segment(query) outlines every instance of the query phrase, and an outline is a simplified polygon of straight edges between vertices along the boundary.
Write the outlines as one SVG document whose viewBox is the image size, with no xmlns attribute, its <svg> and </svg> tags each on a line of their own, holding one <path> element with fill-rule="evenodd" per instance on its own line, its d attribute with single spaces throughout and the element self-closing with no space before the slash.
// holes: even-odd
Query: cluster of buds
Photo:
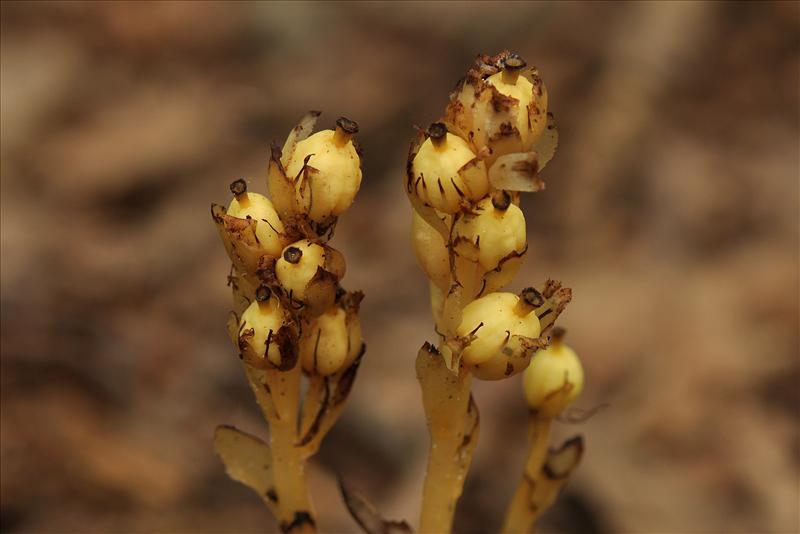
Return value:
<svg viewBox="0 0 800 534">
<path fill-rule="evenodd" d="M 452 95 L 443 118 L 418 134 L 410 149 L 405 180 L 406 191 L 413 207 L 412 244 L 420 264 L 430 280 L 432 310 L 442 342 L 440 348 L 451 371 L 462 365 L 480 379 L 497 380 L 519 373 L 527 367 L 535 351 L 548 345 L 548 330 L 572 296 L 570 290 L 551 280 L 541 288 L 528 287 L 518 295 L 501 291 L 514 278 L 528 249 L 525 216 L 519 207 L 520 193 L 541 191 L 545 186 L 539 174 L 555 152 L 557 131 L 547 107 L 547 93 L 538 72 L 517 55 L 505 52 L 493 57 L 481 55 Z"/>
<path fill-rule="evenodd" d="M 230 187 L 233 197 L 227 209 L 220 205 L 212 205 L 212 214 L 232 263 L 229 284 L 232 288 L 235 302 L 236 330 L 234 339 L 244 361 L 255 368 L 292 368 L 298 355 L 313 354 L 319 338 L 323 340 L 324 364 L 302 362 L 306 371 L 331 375 L 352 364 L 361 346 L 358 310 L 359 293 L 346 293 L 340 284 L 346 269 L 344 255 L 328 244 L 339 215 L 352 204 L 361 182 L 360 157 L 352 136 L 359 130 L 355 122 L 342 117 L 337 121 L 335 130 L 323 130 L 310 135 L 318 114 L 312 111 L 292 130 L 282 150 L 273 142 L 268 174 L 268 186 L 271 198 L 249 191 L 245 179 L 235 180 Z M 343 350 L 339 338 L 345 340 Z"/>
<path fill-rule="evenodd" d="M 312 132 L 319 113 L 311 112 L 292 130 L 282 148 L 272 143 L 267 181 L 270 197 L 249 191 L 246 180 L 235 180 L 230 187 L 233 197 L 228 206 L 212 205 L 212 215 L 232 263 L 229 279 L 235 305 L 228 322 L 228 331 L 245 367 L 248 380 L 271 427 L 270 455 L 273 466 L 267 501 L 284 527 L 300 523 L 313 529 L 313 518 L 304 488 L 302 462 L 317 450 L 321 439 L 337 419 L 348 394 L 364 351 L 358 314 L 362 293 L 345 291 L 340 284 L 346 269 L 344 256 L 329 244 L 338 218 L 352 204 L 361 182 L 360 152 L 353 137 L 359 127 L 353 120 L 338 118 L 335 129 Z M 237 455 L 229 450 L 230 438 L 217 444 L 230 474 Z M 301 404 L 299 381 L 304 372 L 309 382 L 305 399 Z"/>
</svg>

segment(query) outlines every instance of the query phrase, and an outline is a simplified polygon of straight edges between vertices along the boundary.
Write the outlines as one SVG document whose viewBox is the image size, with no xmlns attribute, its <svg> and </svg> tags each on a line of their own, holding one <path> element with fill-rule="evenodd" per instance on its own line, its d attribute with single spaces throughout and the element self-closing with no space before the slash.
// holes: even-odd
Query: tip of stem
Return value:
<svg viewBox="0 0 800 534">
<path fill-rule="evenodd" d="M 520 295 L 521 299 L 527 304 L 532 307 L 537 308 L 543 305 L 545 300 L 543 296 L 536 288 L 532 287 L 527 288 L 523 289 Z"/>
<path fill-rule="evenodd" d="M 493 192 L 491 202 L 495 209 L 502 211 L 506 211 L 511 203 L 511 195 L 505 190 Z"/>
<path fill-rule="evenodd" d="M 429 137 L 435 146 L 440 146 L 446 139 L 448 131 L 446 125 L 440 122 L 435 122 L 430 125 L 427 131 Z"/>
<path fill-rule="evenodd" d="M 342 147 L 346 145 L 351 139 L 354 134 L 358 132 L 359 128 L 357 123 L 345 117 L 340 117 L 336 122 L 336 127 L 334 137 L 334 141 L 337 146 Z"/>
<path fill-rule="evenodd" d="M 517 54 L 511 54 L 502 61 L 503 72 L 502 78 L 505 83 L 512 84 L 516 84 L 518 77 L 522 70 L 526 66 L 526 62 Z"/>
<path fill-rule="evenodd" d="M 264 302 L 268 301 L 271 297 L 271 290 L 265 285 L 261 285 L 256 289 L 255 297 L 257 302 Z"/>
<path fill-rule="evenodd" d="M 358 133 L 359 129 L 359 126 L 357 122 L 352 120 L 345 117 L 339 117 L 336 122 L 336 126 L 342 130 L 345 133 L 352 135 Z"/>
<path fill-rule="evenodd" d="M 523 68 L 527 66 L 527 64 L 523 58 L 517 54 L 511 54 L 503 60 L 503 68 L 507 70 L 518 70 Z"/>
<path fill-rule="evenodd" d="M 292 264 L 297 264 L 301 259 L 303 254 L 302 250 L 293 246 L 288 248 L 284 251 L 283 256 L 284 260 Z"/>
<path fill-rule="evenodd" d="M 237 197 L 247 192 L 247 182 L 243 179 L 238 179 L 230 184 L 230 191 Z"/>
</svg>

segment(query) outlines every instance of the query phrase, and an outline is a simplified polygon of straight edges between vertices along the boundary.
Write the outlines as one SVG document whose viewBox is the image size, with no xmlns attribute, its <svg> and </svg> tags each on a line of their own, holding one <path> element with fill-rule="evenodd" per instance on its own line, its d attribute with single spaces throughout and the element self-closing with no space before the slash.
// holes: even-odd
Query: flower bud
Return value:
<svg viewBox="0 0 800 534">
<path fill-rule="evenodd" d="M 535 70 L 527 72 L 526 75 L 521 75 L 526 66 L 525 60 L 516 55 L 510 54 L 501 63 L 501 70 L 487 78 L 487 83 L 491 85 L 502 95 L 517 101 L 517 109 L 514 115 L 516 127 L 520 134 L 522 146 L 525 150 L 531 146 L 533 139 L 538 137 L 545 125 L 547 97 L 544 87 Z M 538 106 L 543 104 L 543 110 Z"/>
<path fill-rule="evenodd" d="M 354 362 L 361 350 L 362 344 L 361 329 L 357 313 L 348 313 L 340 305 L 336 304 L 314 320 L 304 330 L 300 340 L 300 356 L 305 372 L 314 372 L 324 376 L 330 375 L 345 369 Z"/>
<path fill-rule="evenodd" d="M 335 299 L 337 283 L 344 276 L 345 268 L 343 255 L 331 247 L 315 243 L 309 240 L 300 240 L 286 247 L 275 265 L 275 273 L 278 281 L 289 297 L 293 302 L 306 307 L 311 315 L 318 315 L 333 305 Z"/>
<path fill-rule="evenodd" d="M 462 216 L 454 223 L 453 232 L 456 253 L 462 257 L 478 262 L 485 272 L 493 271 L 507 258 L 522 255 L 526 249 L 526 229 L 524 216 L 519 207 L 512 203 L 510 194 L 505 191 L 497 191 L 491 196 L 481 201 L 473 211 Z"/>
<path fill-rule="evenodd" d="M 429 279 L 439 288 L 443 291 L 447 291 L 450 285 L 450 264 L 449 255 L 445 240 L 440 233 L 426 222 L 417 212 L 412 211 L 411 237 L 412 247 L 419 263 Z"/>
<path fill-rule="evenodd" d="M 255 232 L 258 242 L 264 253 L 277 258 L 287 243 L 284 234 L 284 227 L 271 201 L 266 197 L 260 194 L 247 191 L 246 181 L 240 179 L 231 184 L 231 191 L 235 194 L 226 212 L 227 215 L 238 218 L 255 220 Z"/>
<path fill-rule="evenodd" d="M 537 353 L 524 375 L 523 384 L 525 395 L 529 406 L 538 413 L 546 417 L 554 417 L 559 414 L 577 398 L 583 389 L 584 377 L 582 365 L 575 351 L 563 343 L 564 330 L 556 327 L 553 331 L 553 340 L 551 346 Z"/>
<path fill-rule="evenodd" d="M 460 87 L 453 93 L 445 115 L 445 121 L 449 128 L 463 138 L 471 140 L 476 150 L 482 154 L 488 167 L 500 156 L 505 154 L 530 151 L 546 126 L 547 94 L 544 86 L 535 69 L 528 68 L 520 56 L 505 52 L 494 57 L 479 56 Z"/>
<path fill-rule="evenodd" d="M 497 292 L 486 295 L 469 303 L 463 310 L 461 322 L 457 330 L 458 337 L 469 339 L 469 343 L 462 351 L 461 360 L 470 371 L 478 378 L 488 380 L 497 380 L 517 373 L 525 369 L 538 343 L 538 337 L 540 333 L 540 322 L 535 313 L 535 304 L 512 293 Z"/>
<path fill-rule="evenodd" d="M 359 155 L 351 137 L 358 131 L 358 124 L 343 117 L 339 119 L 335 130 L 323 130 L 308 136 L 318 115 L 311 113 L 292 131 L 282 151 L 273 146 L 268 179 L 269 187 L 281 217 L 304 216 L 323 229 L 328 229 L 335 219 L 351 205 L 360 186 L 362 175 Z"/>
<path fill-rule="evenodd" d="M 289 355 L 281 353 L 286 346 L 278 341 L 279 333 L 283 336 L 286 314 L 279 301 L 266 286 L 260 286 L 256 292 L 256 298 L 242 314 L 239 327 L 239 346 L 244 360 L 249 364 L 261 367 L 264 362 L 265 358 L 273 365 L 279 367 Z"/>
<path fill-rule="evenodd" d="M 456 213 L 464 203 L 478 200 L 488 193 L 489 185 L 485 165 L 479 161 L 467 142 L 456 135 L 450 134 L 442 123 L 435 123 L 429 128 L 428 136 L 415 151 L 410 154 L 411 163 L 407 179 L 407 188 L 409 192 L 419 198 L 423 204 L 445 213 Z"/>
</svg>

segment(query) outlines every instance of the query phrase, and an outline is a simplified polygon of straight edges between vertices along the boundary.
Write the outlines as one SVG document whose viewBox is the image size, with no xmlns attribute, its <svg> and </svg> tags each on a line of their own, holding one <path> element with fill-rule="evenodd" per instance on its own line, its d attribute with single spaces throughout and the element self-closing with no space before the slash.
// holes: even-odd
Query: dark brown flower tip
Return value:
<svg viewBox="0 0 800 534">
<path fill-rule="evenodd" d="M 423 345 L 421 350 L 422 350 L 426 351 L 429 355 L 433 356 L 437 356 L 441 354 L 439 350 L 432 344 L 426 341 L 425 341 Z"/>
<path fill-rule="evenodd" d="M 272 292 L 266 285 L 262 285 L 257 288 L 255 295 L 256 301 L 260 302 L 264 302 L 268 301 L 271 297 Z"/>
<path fill-rule="evenodd" d="M 529 287 L 522 290 L 520 296 L 525 302 L 527 304 L 532 307 L 537 308 L 544 304 L 544 297 L 538 290 L 533 287 Z"/>
<path fill-rule="evenodd" d="M 292 264 L 297 264 L 301 259 L 303 254 L 302 250 L 293 246 L 286 249 L 283 254 L 283 258 L 288 262 Z"/>
<path fill-rule="evenodd" d="M 347 295 L 347 291 L 340 285 L 337 285 L 335 297 L 335 303 L 339 303 L 344 296 Z"/>
<path fill-rule="evenodd" d="M 336 122 L 336 126 L 334 138 L 335 144 L 340 147 L 344 147 L 347 143 L 351 141 L 353 135 L 358 132 L 359 128 L 357 123 L 345 117 L 340 117 Z"/>
<path fill-rule="evenodd" d="M 528 65 L 523 58 L 517 54 L 509 54 L 503 61 L 503 67 L 508 70 L 518 70 L 526 67 Z"/>
<path fill-rule="evenodd" d="M 244 194 L 247 190 L 247 182 L 243 179 L 238 179 L 230 184 L 230 191 L 236 196 Z"/>
<path fill-rule="evenodd" d="M 509 207 L 511 203 L 511 196 L 508 192 L 504 190 L 493 192 L 491 202 L 495 209 L 502 211 L 506 211 Z"/>
<path fill-rule="evenodd" d="M 339 117 L 336 122 L 336 126 L 342 130 L 346 133 L 351 135 L 356 134 L 359 130 L 359 126 L 357 122 L 352 120 L 345 117 Z"/>
<path fill-rule="evenodd" d="M 562 341 L 566 334 L 566 329 L 560 326 L 554 326 L 551 332 L 551 339 L 556 342 Z"/>
<path fill-rule="evenodd" d="M 436 122 L 431 124 L 426 132 L 436 147 L 445 140 L 448 132 L 446 125 L 440 122 Z"/>
</svg>

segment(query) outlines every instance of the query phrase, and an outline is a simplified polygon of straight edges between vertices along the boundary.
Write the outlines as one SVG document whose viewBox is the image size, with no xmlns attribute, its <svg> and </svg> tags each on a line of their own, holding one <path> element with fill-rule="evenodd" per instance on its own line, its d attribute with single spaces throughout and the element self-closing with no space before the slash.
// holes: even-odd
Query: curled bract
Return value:
<svg viewBox="0 0 800 534">
<path fill-rule="evenodd" d="M 556 448 L 552 448 L 548 450 L 545 462 L 542 467 L 542 471 L 545 477 L 550 480 L 566 480 L 577 467 L 584 453 L 584 442 L 583 437 L 579 435 L 569 439 L 560 446 Z"/>
</svg>

